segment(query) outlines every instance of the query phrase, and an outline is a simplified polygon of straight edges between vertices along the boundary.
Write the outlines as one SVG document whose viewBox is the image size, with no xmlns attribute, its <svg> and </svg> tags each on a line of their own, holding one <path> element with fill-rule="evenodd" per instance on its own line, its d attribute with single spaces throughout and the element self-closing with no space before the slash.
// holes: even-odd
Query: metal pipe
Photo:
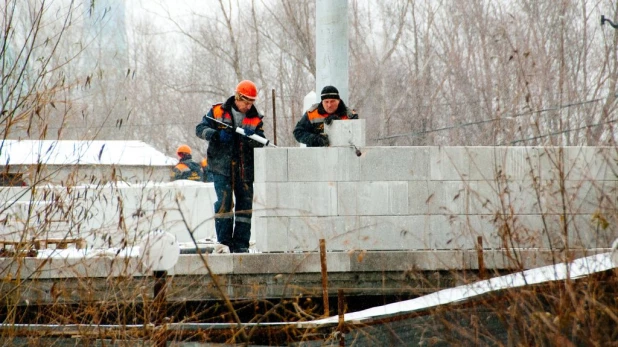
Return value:
<svg viewBox="0 0 618 347">
<path fill-rule="evenodd" d="M 272 89 L 272 102 L 273 122 L 273 142 L 276 147 L 277 144 L 277 131 L 276 112 L 276 94 L 275 89 Z"/>
<path fill-rule="evenodd" d="M 324 238 L 319 240 L 320 254 L 321 271 L 322 277 L 322 288 L 323 296 L 324 314 L 325 318 L 329 316 L 329 307 L 328 284 L 328 277 L 327 270 L 326 255 L 325 242 Z"/>
</svg>

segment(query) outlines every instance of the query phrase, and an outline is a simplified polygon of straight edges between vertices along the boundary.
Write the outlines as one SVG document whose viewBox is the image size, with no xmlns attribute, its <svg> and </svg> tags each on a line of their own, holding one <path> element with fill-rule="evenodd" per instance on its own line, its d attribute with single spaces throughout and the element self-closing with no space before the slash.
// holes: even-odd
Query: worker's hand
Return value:
<svg viewBox="0 0 618 347">
<path fill-rule="evenodd" d="M 336 114 L 332 114 L 332 115 L 327 116 L 324 121 L 327 125 L 329 125 L 331 124 L 333 120 L 340 120 L 340 119 Z"/>
<path fill-rule="evenodd" d="M 316 139 L 315 141 L 315 145 L 321 147 L 327 147 L 330 145 L 329 138 L 327 134 L 319 134 Z"/>
<path fill-rule="evenodd" d="M 243 127 L 243 130 L 245 134 L 247 137 L 251 136 L 255 134 L 255 129 L 251 126 L 247 125 Z"/>
<path fill-rule="evenodd" d="M 218 138 L 219 142 L 223 143 L 227 143 L 232 141 L 233 137 L 233 133 L 226 129 L 222 129 L 218 131 Z"/>
</svg>

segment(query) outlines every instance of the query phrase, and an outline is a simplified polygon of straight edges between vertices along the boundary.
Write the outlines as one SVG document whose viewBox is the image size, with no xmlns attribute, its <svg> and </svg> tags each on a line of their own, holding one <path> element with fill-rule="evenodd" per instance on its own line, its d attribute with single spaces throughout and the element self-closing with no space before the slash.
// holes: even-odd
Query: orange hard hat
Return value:
<svg viewBox="0 0 618 347">
<path fill-rule="evenodd" d="M 252 82 L 248 80 L 242 80 L 236 87 L 236 93 L 237 93 L 247 98 L 252 99 L 256 99 L 257 97 L 257 89 L 256 85 Z"/>
<path fill-rule="evenodd" d="M 180 156 L 181 153 L 190 154 L 192 153 L 191 148 L 187 145 L 184 144 L 179 146 L 176 152 Z"/>
<path fill-rule="evenodd" d="M 201 167 L 207 167 L 207 159 L 205 158 L 203 159 L 202 159 L 200 163 Z"/>
</svg>

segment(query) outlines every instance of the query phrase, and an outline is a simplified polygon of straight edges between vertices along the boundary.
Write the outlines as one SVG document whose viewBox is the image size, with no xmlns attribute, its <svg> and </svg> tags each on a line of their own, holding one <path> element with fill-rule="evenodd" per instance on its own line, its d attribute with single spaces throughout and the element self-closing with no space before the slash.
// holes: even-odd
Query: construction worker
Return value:
<svg viewBox="0 0 618 347">
<path fill-rule="evenodd" d="M 230 251 L 234 253 L 244 253 L 248 252 L 251 229 L 252 205 L 253 197 L 254 164 L 253 149 L 264 145 L 247 137 L 255 134 L 264 137 L 262 116 L 253 104 L 257 97 L 257 89 L 254 83 L 248 80 L 242 80 L 236 87 L 235 94 L 222 103 L 215 104 L 196 127 L 196 135 L 200 138 L 208 141 L 207 158 L 208 163 L 207 172 L 214 183 L 217 199 L 214 205 L 215 215 L 215 225 L 218 242 L 229 247 Z M 240 135 L 233 130 L 237 127 L 242 128 L 247 136 Z"/>
<path fill-rule="evenodd" d="M 321 102 L 313 105 L 306 111 L 298 122 L 293 132 L 295 138 L 298 142 L 306 144 L 309 147 L 326 147 L 330 145 L 328 135 L 324 133 L 324 123 L 330 125 L 333 120 L 359 119 L 356 112 L 346 107 L 345 103 L 340 98 L 338 90 L 333 86 L 325 86 L 321 92 Z"/>
<path fill-rule="evenodd" d="M 179 163 L 172 169 L 171 176 L 171 181 L 185 179 L 183 180 L 202 181 L 203 179 L 202 169 L 199 164 L 192 160 L 191 149 L 188 145 L 183 144 L 177 148 L 177 154 L 179 158 Z"/>
</svg>

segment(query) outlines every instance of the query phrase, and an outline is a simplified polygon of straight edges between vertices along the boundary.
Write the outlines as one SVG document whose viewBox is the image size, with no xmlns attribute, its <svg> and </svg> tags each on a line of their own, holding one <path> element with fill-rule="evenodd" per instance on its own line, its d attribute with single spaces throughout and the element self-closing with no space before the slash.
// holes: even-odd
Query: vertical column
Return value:
<svg viewBox="0 0 618 347">
<path fill-rule="evenodd" d="M 348 104 L 348 23 L 347 0 L 316 0 L 316 98 L 319 101 L 321 89 L 326 85 L 333 85 L 338 89 L 341 99 Z"/>
</svg>

